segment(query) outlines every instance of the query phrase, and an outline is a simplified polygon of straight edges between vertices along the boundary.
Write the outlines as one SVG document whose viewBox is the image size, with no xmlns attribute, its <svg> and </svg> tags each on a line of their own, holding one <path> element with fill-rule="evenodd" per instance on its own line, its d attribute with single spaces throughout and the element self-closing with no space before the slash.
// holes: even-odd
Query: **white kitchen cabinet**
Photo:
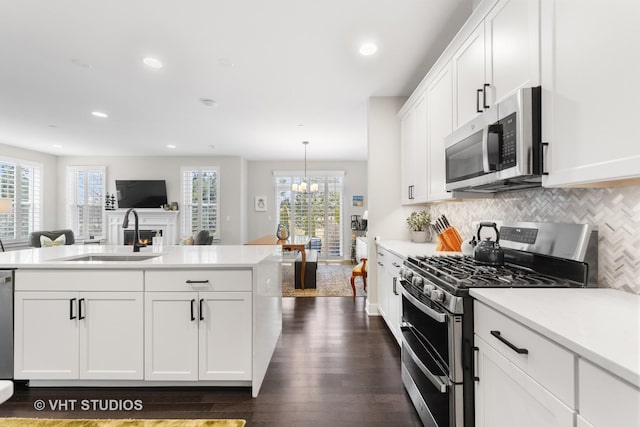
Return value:
<svg viewBox="0 0 640 427">
<path fill-rule="evenodd" d="M 146 279 L 148 289 L 162 291 L 148 291 L 145 296 L 145 379 L 186 381 L 205 380 L 252 380 L 252 293 L 243 289 L 251 289 L 251 275 L 249 271 L 205 271 L 186 271 L 148 272 Z M 242 291 L 227 291 L 235 288 Z"/>
<path fill-rule="evenodd" d="M 483 111 L 483 95 L 482 91 L 487 80 L 485 74 L 485 37 L 484 22 L 482 22 L 463 43 L 454 55 L 452 61 L 453 67 L 454 120 L 454 127 L 457 128 L 470 121 Z"/>
<path fill-rule="evenodd" d="M 515 426 L 524 427 L 574 427 L 575 411 L 564 404 L 544 387 L 522 371 L 513 363 L 481 338 L 475 335 L 475 345 L 477 349 L 477 377 L 475 393 L 475 407 L 476 427 L 511 427 Z"/>
<path fill-rule="evenodd" d="M 400 328 L 401 322 L 401 293 L 398 272 L 402 264 L 402 258 L 379 246 L 377 247 L 378 261 L 378 265 L 377 269 L 378 277 L 378 295 L 381 314 L 399 345 L 401 341 L 401 332 Z"/>
<path fill-rule="evenodd" d="M 594 426 L 579 415 L 577 415 L 576 419 L 577 423 L 576 426 L 579 427 L 596 427 Z"/>
<path fill-rule="evenodd" d="M 539 0 L 500 0 L 494 5 L 481 23 L 477 25 L 453 56 L 454 130 L 475 118 L 482 111 L 488 110 L 518 89 L 524 87 L 538 86 L 540 82 L 540 25 Z"/>
<path fill-rule="evenodd" d="M 486 56 L 485 64 L 486 68 L 486 83 L 490 84 L 487 96 L 487 105 L 493 105 L 500 102 L 520 88 L 540 86 L 540 0 L 501 0 L 491 10 L 484 21 Z"/>
<path fill-rule="evenodd" d="M 640 45 L 640 33 L 636 27 L 640 17 L 640 1 L 612 0 L 604 4 L 592 1 L 582 2 L 578 8 L 574 0 L 555 0 L 542 3 L 542 76 L 543 140 L 549 143 L 546 171 L 550 174 L 542 185 L 549 186 L 589 186 L 595 184 L 640 178 L 640 147 L 635 123 L 640 115 L 640 80 L 638 76 L 640 60 L 636 47 Z"/>
<path fill-rule="evenodd" d="M 416 101 L 404 114 L 400 119 L 401 139 L 401 199 L 403 204 L 410 204 L 423 203 L 427 201 L 427 104 L 426 95 L 422 94 Z"/>
<path fill-rule="evenodd" d="M 141 292 L 56 292 L 18 291 L 15 295 L 15 379 L 143 379 L 142 333 L 143 323 L 143 301 Z"/>
<path fill-rule="evenodd" d="M 446 191 L 445 139 L 453 130 L 453 105 L 451 64 L 449 62 L 427 87 L 427 100 L 428 104 L 427 113 L 428 157 L 428 201 L 446 200 L 452 198 L 452 193 Z"/>
<path fill-rule="evenodd" d="M 579 410 L 582 420 L 587 426 L 598 427 L 614 426 L 619 427 L 635 427 L 640 426 L 640 389 L 583 359 L 578 360 L 578 384 Z"/>
</svg>

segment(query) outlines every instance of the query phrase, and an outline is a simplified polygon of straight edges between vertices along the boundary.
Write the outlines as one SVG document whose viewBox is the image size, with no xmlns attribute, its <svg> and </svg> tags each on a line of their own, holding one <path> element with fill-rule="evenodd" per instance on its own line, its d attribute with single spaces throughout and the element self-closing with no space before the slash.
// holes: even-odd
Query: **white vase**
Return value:
<svg viewBox="0 0 640 427">
<path fill-rule="evenodd" d="M 429 230 L 424 230 L 426 231 L 411 231 L 411 239 L 413 242 L 420 243 L 424 243 L 430 240 L 430 234 L 431 234 Z"/>
</svg>

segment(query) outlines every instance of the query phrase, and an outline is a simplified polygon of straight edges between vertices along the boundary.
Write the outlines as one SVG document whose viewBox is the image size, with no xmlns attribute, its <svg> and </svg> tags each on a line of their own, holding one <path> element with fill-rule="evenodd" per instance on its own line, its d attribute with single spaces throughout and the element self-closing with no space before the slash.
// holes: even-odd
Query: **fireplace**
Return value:
<svg viewBox="0 0 640 427">
<path fill-rule="evenodd" d="M 152 243 L 152 238 L 158 234 L 162 237 L 163 233 L 162 228 L 157 230 L 139 230 L 139 239 L 142 244 L 151 245 Z M 133 230 L 124 230 L 124 245 L 133 245 L 134 239 L 134 235 L 135 231 Z"/>
</svg>

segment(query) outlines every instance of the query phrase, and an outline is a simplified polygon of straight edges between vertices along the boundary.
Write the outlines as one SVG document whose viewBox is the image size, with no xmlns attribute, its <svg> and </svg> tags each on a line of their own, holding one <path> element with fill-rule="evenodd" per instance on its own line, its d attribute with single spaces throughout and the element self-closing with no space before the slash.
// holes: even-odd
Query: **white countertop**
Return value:
<svg viewBox="0 0 640 427">
<path fill-rule="evenodd" d="M 564 346 L 581 357 L 640 387 L 640 295 L 609 289 L 482 289 L 474 288 L 469 291 L 473 297 L 520 322 L 550 339 Z"/>
<path fill-rule="evenodd" d="M 269 245 L 223 245 L 201 246 L 164 246 L 161 252 L 156 254 L 152 252 L 152 247 L 141 248 L 140 253 L 133 253 L 132 246 L 86 245 L 70 245 L 54 247 L 27 249 L 0 253 L 0 269 L 12 268 L 29 269 L 152 269 L 196 267 L 237 268 L 254 266 L 274 253 L 281 254 L 281 247 Z M 133 256 L 140 255 L 160 255 L 157 257 L 142 261 L 67 261 L 63 259 L 88 254 L 104 254 Z"/>
<path fill-rule="evenodd" d="M 376 244 L 403 258 L 420 255 L 420 256 L 443 255 L 460 255 L 463 253 L 459 252 L 436 251 L 437 243 L 433 242 L 421 243 L 416 243 L 411 241 L 401 240 L 387 240 L 383 238 L 376 238 Z"/>
</svg>

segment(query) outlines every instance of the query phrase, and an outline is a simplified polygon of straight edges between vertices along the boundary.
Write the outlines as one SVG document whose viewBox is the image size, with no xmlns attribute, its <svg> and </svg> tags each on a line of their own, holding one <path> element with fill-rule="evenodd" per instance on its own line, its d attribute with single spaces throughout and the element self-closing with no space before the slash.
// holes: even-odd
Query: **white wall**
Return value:
<svg viewBox="0 0 640 427">
<path fill-rule="evenodd" d="M 58 194 L 57 175 L 57 166 L 58 158 L 54 155 L 23 149 L 16 147 L 3 144 L 0 144 L 0 157 L 26 160 L 42 164 L 43 170 L 43 184 L 42 188 L 43 208 L 42 229 L 46 230 L 50 230 L 58 228 L 57 207 Z"/>
<path fill-rule="evenodd" d="M 283 170 L 300 171 L 304 169 L 304 161 L 254 161 L 249 163 L 248 202 L 248 241 L 267 235 L 275 234 L 277 225 L 276 219 L 277 209 L 275 201 L 275 188 L 273 170 Z M 312 176 L 314 170 L 345 170 L 344 185 L 344 204 L 345 208 L 343 230 L 344 258 L 349 260 L 351 253 L 351 234 L 350 219 L 351 215 L 362 215 L 367 207 L 368 203 L 367 196 L 367 162 L 307 161 L 307 174 Z M 254 207 L 254 196 L 267 196 L 267 212 L 255 212 Z M 364 207 L 359 207 L 352 206 L 352 195 L 364 195 Z"/>
<path fill-rule="evenodd" d="M 94 157 L 62 156 L 58 158 L 57 179 L 59 193 L 63 200 L 66 196 L 66 167 L 73 165 L 104 165 L 107 169 L 107 191 L 110 195 L 115 193 L 115 179 L 165 179 L 167 184 L 167 194 L 169 202 L 176 201 L 181 205 L 181 166 L 212 166 L 219 167 L 220 173 L 220 228 L 222 244 L 242 244 L 244 239 L 243 231 L 246 227 L 246 221 L 243 217 L 243 205 L 246 198 L 246 179 L 242 179 L 245 174 L 246 161 L 237 156 L 221 157 L 106 157 Z M 62 199 L 57 206 L 58 226 L 64 227 L 66 220 L 65 204 Z"/>
<path fill-rule="evenodd" d="M 369 188 L 368 197 L 369 214 L 368 225 L 368 247 L 369 259 L 368 280 L 371 285 L 368 289 L 367 312 L 371 314 L 377 314 L 377 275 L 375 266 L 377 261 L 374 236 L 382 236 L 386 239 L 406 239 L 405 222 L 405 215 L 401 206 L 400 159 L 400 123 L 397 114 L 407 98 L 403 97 L 371 97 L 368 103 L 368 160 L 367 179 Z"/>
</svg>

